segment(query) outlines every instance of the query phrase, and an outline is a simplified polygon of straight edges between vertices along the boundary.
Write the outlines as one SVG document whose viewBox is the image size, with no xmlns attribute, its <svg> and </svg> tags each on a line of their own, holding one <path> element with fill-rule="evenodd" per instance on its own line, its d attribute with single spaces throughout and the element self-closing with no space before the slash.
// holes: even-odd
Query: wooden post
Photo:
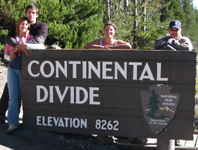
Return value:
<svg viewBox="0 0 198 150">
<path fill-rule="evenodd" d="M 157 150 L 175 150 L 175 140 L 173 139 L 157 139 Z"/>
</svg>

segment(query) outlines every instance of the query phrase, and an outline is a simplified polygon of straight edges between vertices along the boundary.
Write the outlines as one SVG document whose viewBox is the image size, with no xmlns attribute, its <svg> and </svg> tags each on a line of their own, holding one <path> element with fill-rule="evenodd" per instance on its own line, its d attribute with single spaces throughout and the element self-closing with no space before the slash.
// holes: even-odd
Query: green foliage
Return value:
<svg viewBox="0 0 198 150">
<path fill-rule="evenodd" d="M 198 31 L 197 27 L 198 23 L 198 11 L 193 8 L 190 0 L 156 0 L 148 1 L 138 0 L 136 7 L 132 1 L 129 1 L 128 7 L 125 3 L 125 1 L 115 0 L 110 0 L 110 20 L 107 19 L 106 0 L 35 0 L 13 0 L 0 0 L 0 29 L 2 30 L 10 29 L 15 25 L 17 20 L 25 15 L 25 10 L 26 6 L 35 2 L 39 9 L 39 15 L 38 20 L 48 23 L 49 30 L 46 42 L 46 45 L 56 44 L 63 48 L 84 48 L 84 45 L 89 42 L 99 38 L 103 36 L 102 29 L 103 29 L 103 25 L 107 20 L 113 22 L 117 26 L 116 39 L 120 39 L 131 43 L 133 48 L 142 49 L 153 49 L 153 44 L 156 39 L 164 36 L 167 32 L 169 21 L 176 18 L 182 22 L 183 29 L 183 33 L 191 39 L 195 47 L 198 47 Z M 4 45 L 3 38 L 4 34 L 1 33 L 0 42 Z M 144 6 L 146 6 L 146 14 L 143 13 Z M 137 8 L 137 13 L 135 16 L 135 8 Z M 134 21 L 138 24 L 135 27 Z"/>
<path fill-rule="evenodd" d="M 165 28 L 164 30 L 164 25 L 161 24 L 159 19 L 160 15 L 160 8 L 161 6 L 159 4 L 152 1 L 147 1 L 146 3 L 142 3 L 140 0 L 137 4 L 137 14 L 139 15 L 134 15 L 135 7 L 134 3 L 130 2 L 128 6 L 124 7 L 124 4 L 119 2 L 116 0 L 111 0 L 112 4 L 116 9 L 113 11 L 111 11 L 111 17 L 110 21 L 114 23 L 117 27 L 116 34 L 116 38 L 119 39 L 129 42 L 132 46 L 133 48 L 140 49 L 153 49 L 153 45 L 155 40 L 159 37 L 163 36 L 166 32 Z M 145 4 L 146 6 L 146 14 L 143 14 L 143 13 L 142 9 Z M 136 28 L 134 22 L 135 20 L 137 23 Z M 143 28 L 145 28 L 145 32 L 144 30 Z"/>
<path fill-rule="evenodd" d="M 1 26 L 2 24 L 2 23 L 9 26 L 8 27 L 10 30 L 14 24 L 15 25 L 18 20 L 25 15 L 25 9 L 28 4 L 33 3 L 33 0 L 25 1 L 27 0 L 19 0 L 15 1 L 11 0 L 0 0 L 0 17 L 1 21 L 4 21 L 0 23 Z"/>
<path fill-rule="evenodd" d="M 3 46 L 0 42 L 0 55 L 2 55 L 4 51 L 5 47 L 4 43 Z"/>
<path fill-rule="evenodd" d="M 93 1 L 88 0 L 84 1 L 74 0 L 60 0 L 53 1 L 55 0 L 50 0 L 43 2 L 42 0 L 38 0 L 37 3 L 38 8 L 39 6 L 39 19 L 48 24 L 49 30 L 49 31 L 46 42 L 50 44 L 56 44 L 62 47 L 63 48 L 84 48 L 84 45 L 89 42 L 95 39 L 97 39 L 102 26 L 102 17 L 103 19 L 102 5 L 97 1 L 99 0 L 91 0 Z"/>
<path fill-rule="evenodd" d="M 1 29 L 3 30 L 0 30 L 0 43 L 4 43 L 4 39 L 7 34 L 8 34 L 8 30 L 7 29 L 5 30 Z"/>
<path fill-rule="evenodd" d="M 198 37 L 197 35 L 198 35 L 197 25 L 198 25 L 196 21 L 196 17 L 198 17 L 198 16 L 195 16 L 195 12 L 193 6 L 190 2 L 190 0 L 183 0 L 182 2 L 183 6 L 182 4 L 183 7 L 182 7 L 184 11 L 184 15 L 185 14 L 183 19 L 182 21 L 183 25 L 182 26 L 183 32 L 186 36 L 191 37 L 189 38 L 193 41 L 196 41 Z"/>
<path fill-rule="evenodd" d="M 196 9 L 194 9 L 192 2 L 192 0 L 164 0 L 160 2 L 162 5 L 160 12 L 161 11 L 160 21 L 163 23 L 168 23 L 172 20 L 180 20 L 182 24 L 182 34 L 183 34 L 191 39 L 195 49 L 196 48 L 198 47 L 198 40 L 197 42 L 198 36 L 198 31 L 197 27 L 198 23 L 198 14 Z"/>
<path fill-rule="evenodd" d="M 0 54 L 1 56 L 4 52 L 5 48 L 5 44 L 1 44 L 4 43 L 4 39 L 8 32 L 8 30 L 0 30 Z"/>
<path fill-rule="evenodd" d="M 163 22 L 170 22 L 172 20 L 181 20 L 184 16 L 184 15 L 181 5 L 181 1 L 179 0 L 164 0 L 160 2 L 162 6 L 160 9 L 161 14 L 160 17 L 160 21 Z"/>
<path fill-rule="evenodd" d="M 45 1 L 41 0 L 37 0 L 36 3 L 39 9 L 39 15 L 38 20 L 44 22 L 48 24 L 49 30 L 46 42 L 46 45 L 56 44 L 64 48 L 84 48 L 85 44 L 93 40 L 98 38 L 103 25 L 103 17 L 102 4 L 97 0 L 49 0 Z M 11 29 L 15 25 L 17 20 L 25 15 L 25 10 L 26 6 L 35 2 L 31 1 L 21 0 L 16 1 L 10 0 L 1 0 L 0 7 L 0 18 L 4 24 L 0 24 L 0 26 L 6 25 L 6 28 Z"/>
</svg>

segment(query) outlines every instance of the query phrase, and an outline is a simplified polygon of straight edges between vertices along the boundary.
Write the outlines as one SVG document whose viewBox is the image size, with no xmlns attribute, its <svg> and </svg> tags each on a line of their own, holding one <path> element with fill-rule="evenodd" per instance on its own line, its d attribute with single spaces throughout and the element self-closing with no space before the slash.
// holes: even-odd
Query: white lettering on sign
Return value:
<svg viewBox="0 0 198 150">
<path fill-rule="evenodd" d="M 165 99 L 166 102 L 173 102 L 173 99 Z"/>
<path fill-rule="evenodd" d="M 175 99 L 179 98 L 175 95 L 161 95 L 161 98 L 164 98 L 164 100 L 166 102 L 162 102 L 162 105 L 167 106 L 175 106 L 174 99 Z"/>
<path fill-rule="evenodd" d="M 93 63 L 89 61 L 88 64 L 88 72 L 89 76 L 88 74 L 88 79 L 92 79 L 92 71 L 96 74 L 99 79 L 100 79 L 101 76 L 100 75 L 101 69 L 100 71 L 101 66 L 100 68 L 101 64 L 100 62 L 97 62 L 97 67 L 95 67 Z"/>
<path fill-rule="evenodd" d="M 112 72 L 112 67 L 108 67 L 108 66 L 112 66 L 112 62 L 103 62 L 102 65 L 102 79 L 113 79 L 113 76 L 107 76 L 107 72 Z"/>
<path fill-rule="evenodd" d="M 96 101 L 95 99 L 100 96 L 99 95 L 98 93 L 99 91 L 99 87 L 89 87 L 89 90 L 85 89 L 86 88 L 81 87 L 65 86 L 64 90 L 62 93 L 61 91 L 59 87 L 60 86 L 49 86 L 49 88 L 45 88 L 47 87 L 41 85 L 37 85 L 36 88 L 36 93 L 37 97 L 36 102 L 44 102 L 48 100 L 49 102 L 50 103 L 54 103 L 54 94 L 55 92 L 58 96 L 60 103 L 63 103 L 64 99 L 65 101 L 65 97 L 69 92 L 70 98 L 70 104 L 83 104 L 87 102 L 88 100 L 90 105 L 100 105 L 100 102 Z"/>
<path fill-rule="evenodd" d="M 161 95 L 162 98 L 166 98 L 177 99 L 177 96 L 175 95 Z"/>
<path fill-rule="evenodd" d="M 72 70 L 70 78 L 74 79 L 78 78 L 87 79 L 92 79 L 93 75 L 95 75 L 98 79 L 109 80 L 117 80 L 120 78 L 136 80 L 140 80 L 161 81 L 168 81 L 168 78 L 166 78 L 162 77 L 162 64 L 160 63 L 156 63 L 156 68 L 153 69 L 158 71 L 155 72 L 156 76 L 154 76 L 154 72 L 147 61 L 144 66 L 142 62 L 124 62 L 121 64 L 117 62 L 109 61 L 98 61 L 94 63 L 90 61 L 63 61 L 62 63 L 58 61 L 52 62 L 48 61 L 40 62 L 36 60 L 33 60 L 29 62 L 27 69 L 30 76 L 35 78 L 41 76 L 47 78 L 53 77 L 58 78 L 59 78 L 59 74 L 62 73 L 66 79 L 70 77 L 68 77 L 68 73 L 69 67 L 71 71 Z M 45 70 L 45 66 L 46 67 L 50 68 Z M 35 70 L 39 70 L 40 72 L 36 71 L 32 71 Z M 139 77 L 137 76 L 140 75 Z"/>
<path fill-rule="evenodd" d="M 39 62 L 35 60 L 32 60 L 28 65 L 28 69 L 27 67 L 28 72 L 31 77 L 37 77 L 41 74 L 40 73 L 34 74 L 32 72 L 32 65 L 34 64 L 39 65 Z"/>
<path fill-rule="evenodd" d="M 48 61 L 44 61 L 41 65 L 40 67 L 40 71 L 42 75 L 46 78 L 48 78 L 52 76 L 54 72 L 55 68 L 54 70 L 54 64 L 53 66 L 52 62 Z M 49 70 L 51 71 L 47 74 L 45 73 L 44 68 L 45 66 L 49 66 L 51 68 Z"/>
<path fill-rule="evenodd" d="M 83 128 L 87 129 L 87 119 L 78 118 L 74 118 L 60 117 L 43 116 L 42 116 L 36 116 L 36 125 L 39 126 L 48 126 L 53 127 L 51 126 L 59 127 L 74 128 Z"/>
<path fill-rule="evenodd" d="M 118 62 L 115 62 L 115 66 L 114 75 L 115 73 L 114 79 L 118 79 L 118 73 L 119 71 L 126 80 L 127 78 L 127 62 L 124 62 L 124 69 L 120 66 Z"/>
<path fill-rule="evenodd" d="M 157 81 L 168 81 L 168 78 L 162 78 L 161 75 L 161 63 L 157 63 Z"/>
<path fill-rule="evenodd" d="M 72 78 L 77 78 L 77 65 L 80 65 L 82 63 L 79 61 L 69 61 L 69 64 L 73 65 L 72 66 L 73 74 Z"/>
<path fill-rule="evenodd" d="M 142 66 L 142 63 L 138 62 L 128 62 L 130 63 L 128 64 L 133 66 L 133 80 L 137 80 L 137 66 Z"/>
<path fill-rule="evenodd" d="M 171 103 L 163 102 L 162 105 L 171 106 L 175 106 L 175 103 Z"/>
<path fill-rule="evenodd" d="M 147 62 L 146 64 L 139 79 L 140 80 L 148 79 L 152 81 L 156 81 L 155 80 L 152 73 L 150 68 Z"/>
<path fill-rule="evenodd" d="M 95 128 L 99 130 L 111 130 L 118 131 L 119 129 L 119 121 L 115 120 L 114 121 L 108 120 L 110 121 L 97 119 L 96 121 Z"/>
<path fill-rule="evenodd" d="M 157 126 L 157 124 L 161 125 L 165 125 L 166 127 L 167 123 L 166 120 L 154 119 L 150 119 L 149 124 L 156 124 Z"/>
<path fill-rule="evenodd" d="M 56 65 L 56 76 L 54 77 L 59 78 L 59 70 L 61 70 L 61 71 L 66 78 L 67 78 L 67 61 L 64 61 L 64 67 L 61 65 L 59 61 L 55 61 Z"/>
</svg>

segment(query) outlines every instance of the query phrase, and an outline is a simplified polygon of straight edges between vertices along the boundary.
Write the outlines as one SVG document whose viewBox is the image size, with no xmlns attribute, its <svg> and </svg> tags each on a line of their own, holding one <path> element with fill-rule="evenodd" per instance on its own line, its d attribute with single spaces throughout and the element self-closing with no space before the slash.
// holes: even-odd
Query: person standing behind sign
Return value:
<svg viewBox="0 0 198 150">
<path fill-rule="evenodd" d="M 7 131 L 8 134 L 15 132 L 18 128 L 19 122 L 19 111 L 21 103 L 21 52 L 15 47 L 9 46 L 11 45 L 6 44 L 5 50 L 4 53 L 4 58 L 9 61 L 8 66 L 8 72 L 7 76 L 8 84 L 9 98 L 8 117 L 8 123 L 9 127 Z M 25 43 L 28 41 L 33 39 L 34 38 L 33 36 L 29 34 L 29 30 L 28 29 L 29 25 L 28 18 L 24 17 L 20 19 L 19 20 L 16 25 L 16 34 L 15 39 L 20 43 Z"/>
<path fill-rule="evenodd" d="M 170 35 L 167 36 L 163 38 L 161 38 L 155 41 L 154 45 L 154 49 L 171 50 L 175 51 L 180 50 L 186 50 L 191 51 L 193 50 L 193 46 L 189 38 L 181 34 L 182 30 L 181 26 L 181 22 L 178 20 L 172 20 L 169 25 L 169 29 L 168 31 Z"/>
<path fill-rule="evenodd" d="M 34 38 L 26 43 L 20 43 L 15 39 L 16 33 L 16 26 L 9 32 L 5 39 L 5 42 L 9 45 L 15 47 L 16 45 L 18 49 L 22 50 L 27 54 L 31 53 L 31 51 L 26 49 L 28 48 L 33 49 L 37 49 L 35 48 L 41 49 L 44 45 L 47 35 L 48 29 L 48 25 L 43 22 L 38 21 L 37 18 L 39 14 L 39 10 L 37 6 L 33 4 L 31 4 L 26 7 L 26 11 L 25 14 L 31 24 L 30 27 L 30 34 L 34 36 Z M 5 121 L 5 113 L 7 109 L 8 103 L 8 93 L 6 87 L 6 85 L 4 89 L 3 96 L 1 97 L 0 110 L 0 123 L 4 123 Z"/>
<path fill-rule="evenodd" d="M 169 25 L 169 29 L 168 31 L 170 35 L 167 36 L 163 38 L 161 38 L 155 41 L 154 45 L 154 49 L 169 50 L 175 51 L 180 50 L 186 50 L 191 51 L 193 50 L 193 46 L 189 38 L 181 34 L 182 30 L 181 26 L 182 26 L 180 21 L 178 20 L 172 20 Z M 181 146 L 181 144 L 179 140 L 175 140 L 175 145 L 177 146 Z"/>
<path fill-rule="evenodd" d="M 31 4 L 26 7 L 26 9 L 25 16 L 27 17 L 31 25 L 30 26 L 30 34 L 34 36 L 34 39 L 31 40 L 26 43 L 19 43 L 15 38 L 16 34 L 15 31 L 16 27 L 13 28 L 8 34 L 5 39 L 5 42 L 10 45 L 14 47 L 17 46 L 18 49 L 22 50 L 27 54 L 31 52 L 26 50 L 29 48 L 27 47 L 33 46 L 35 47 L 31 49 L 41 48 L 39 44 L 44 44 L 47 36 L 48 28 L 47 24 L 43 22 L 38 21 L 37 18 L 39 14 L 39 10 L 37 6 L 35 4 Z"/>
<path fill-rule="evenodd" d="M 114 24 L 112 23 L 106 23 L 103 30 L 105 38 L 103 39 L 98 39 L 89 43 L 88 42 L 85 46 L 86 49 L 91 49 L 89 48 L 96 49 L 131 49 L 131 45 L 127 42 L 121 41 L 123 40 L 118 40 L 114 39 L 114 36 L 116 32 L 116 28 Z"/>
</svg>

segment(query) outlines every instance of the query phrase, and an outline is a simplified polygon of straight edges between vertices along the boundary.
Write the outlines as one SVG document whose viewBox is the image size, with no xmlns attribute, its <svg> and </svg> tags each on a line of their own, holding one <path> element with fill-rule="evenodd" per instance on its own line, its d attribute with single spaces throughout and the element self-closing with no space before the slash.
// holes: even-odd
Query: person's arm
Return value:
<svg viewBox="0 0 198 150">
<path fill-rule="evenodd" d="M 123 40 L 117 40 L 117 45 L 114 45 L 113 48 L 110 49 L 131 49 L 132 47 L 130 43 L 122 41 Z"/>
<path fill-rule="evenodd" d="M 100 45 L 100 39 L 96 40 L 92 42 L 88 43 L 85 45 L 85 49 L 90 49 L 90 48 L 94 49 L 98 49 L 105 48 L 105 47 Z"/>
<path fill-rule="evenodd" d="M 31 50 L 34 49 L 45 49 L 45 48 L 44 44 L 28 44 L 27 42 L 27 47 L 28 51 L 30 48 Z"/>
<path fill-rule="evenodd" d="M 8 61 L 11 61 L 9 54 L 4 54 L 4 59 Z"/>
<path fill-rule="evenodd" d="M 154 49 L 163 49 L 163 47 L 167 46 L 168 39 L 166 36 L 165 38 L 161 38 L 155 41 L 154 44 Z"/>
<path fill-rule="evenodd" d="M 21 50 L 19 51 L 23 51 L 26 55 L 28 55 L 32 54 L 32 50 L 35 49 L 45 49 L 45 48 L 44 44 L 31 44 L 25 43 L 21 43 L 17 46 L 15 47 Z"/>
<path fill-rule="evenodd" d="M 18 51 L 17 48 L 11 46 L 7 44 L 6 45 L 4 53 L 4 57 L 7 61 L 11 61 L 9 60 L 16 58 L 16 54 L 14 54 Z"/>
<path fill-rule="evenodd" d="M 16 52 L 18 51 L 17 48 L 15 48 L 15 47 L 11 49 L 9 55 L 9 56 L 11 60 L 15 58 L 16 58 Z"/>
<path fill-rule="evenodd" d="M 47 36 L 48 31 L 48 27 L 47 24 L 43 23 L 44 22 L 39 22 L 39 23 L 35 29 L 36 30 L 33 30 L 31 29 L 32 32 L 35 32 L 30 34 L 34 35 L 34 39 L 31 40 L 26 43 L 33 44 L 38 44 L 39 43 L 44 44 Z"/>
<path fill-rule="evenodd" d="M 172 42 L 172 46 L 177 50 L 187 50 L 192 51 L 193 50 L 193 46 L 189 38 L 187 37 L 182 37 L 182 39 L 178 41 L 179 40 L 173 40 Z"/>
<path fill-rule="evenodd" d="M 5 38 L 5 44 L 6 42 L 9 46 L 10 45 L 14 47 L 18 45 L 19 43 L 20 42 L 16 41 L 15 37 L 16 27 L 16 25 L 8 34 Z"/>
</svg>

